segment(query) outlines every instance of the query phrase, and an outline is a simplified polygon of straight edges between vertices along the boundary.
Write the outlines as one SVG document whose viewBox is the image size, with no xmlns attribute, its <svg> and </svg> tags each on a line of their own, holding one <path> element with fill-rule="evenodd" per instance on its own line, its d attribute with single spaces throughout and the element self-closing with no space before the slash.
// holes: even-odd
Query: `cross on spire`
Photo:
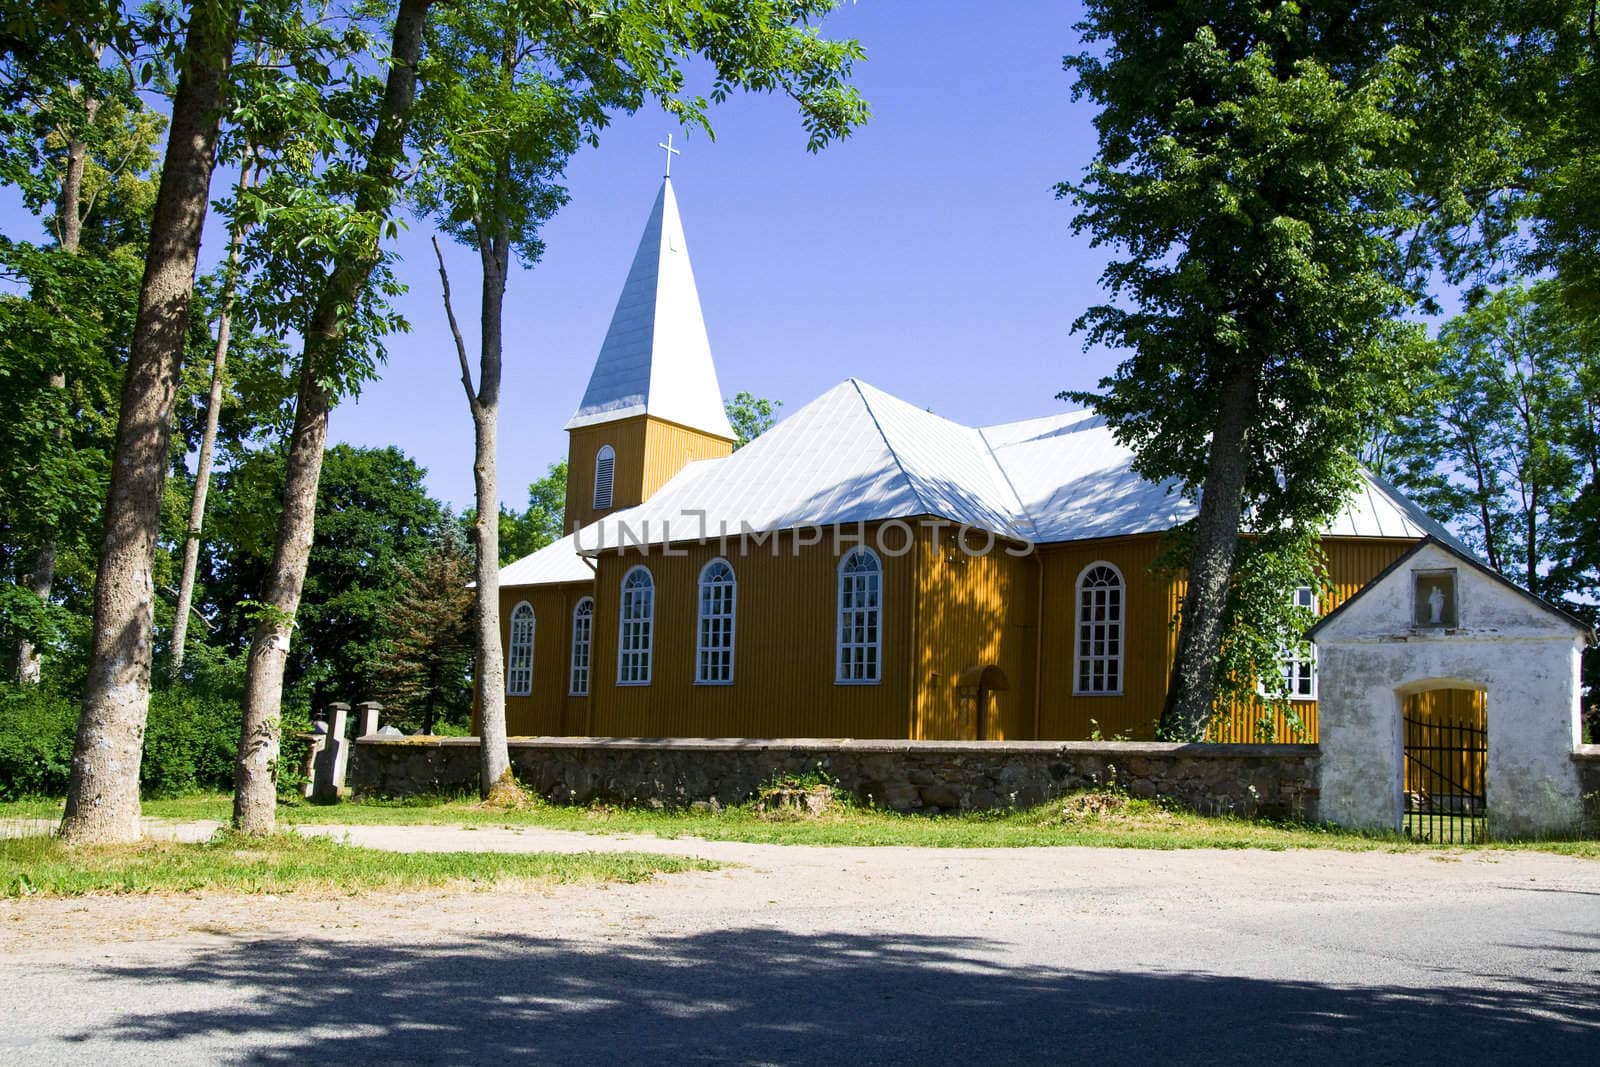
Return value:
<svg viewBox="0 0 1600 1067">
<path fill-rule="evenodd" d="M 677 154 L 681 154 L 681 150 L 672 147 L 672 135 L 670 132 L 665 143 L 658 143 L 658 147 L 662 149 L 666 152 L 666 167 L 664 177 L 670 178 L 670 171 L 672 156 Z"/>
</svg>

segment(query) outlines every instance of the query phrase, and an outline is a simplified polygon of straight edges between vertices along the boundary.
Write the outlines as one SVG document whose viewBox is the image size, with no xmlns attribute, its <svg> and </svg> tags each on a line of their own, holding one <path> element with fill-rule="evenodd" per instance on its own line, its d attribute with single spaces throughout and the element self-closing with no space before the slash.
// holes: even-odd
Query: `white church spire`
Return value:
<svg viewBox="0 0 1600 1067">
<path fill-rule="evenodd" d="M 726 416 L 671 181 L 665 178 L 643 233 L 582 402 L 566 426 L 567 430 L 645 414 L 730 440 L 736 436 Z"/>
</svg>

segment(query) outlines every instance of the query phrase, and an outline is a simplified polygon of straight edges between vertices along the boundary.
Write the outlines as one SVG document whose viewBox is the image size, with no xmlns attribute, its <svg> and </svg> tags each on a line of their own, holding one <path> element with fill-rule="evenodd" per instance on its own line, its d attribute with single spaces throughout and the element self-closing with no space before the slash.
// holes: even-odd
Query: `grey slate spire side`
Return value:
<svg viewBox="0 0 1600 1067">
<path fill-rule="evenodd" d="M 667 178 L 662 185 L 648 219 L 581 404 L 566 426 L 568 430 L 645 414 L 730 440 L 736 437 L 725 411 L 671 180 Z"/>
</svg>

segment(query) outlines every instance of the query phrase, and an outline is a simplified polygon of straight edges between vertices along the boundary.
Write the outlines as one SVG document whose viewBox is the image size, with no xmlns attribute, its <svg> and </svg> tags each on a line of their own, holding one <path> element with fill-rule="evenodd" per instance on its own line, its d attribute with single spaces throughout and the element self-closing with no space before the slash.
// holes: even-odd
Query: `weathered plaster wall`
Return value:
<svg viewBox="0 0 1600 1067">
<path fill-rule="evenodd" d="M 1317 817 L 1315 780 L 1316 746 L 1074 742 L 933 742 L 825 740 L 518 738 L 509 742 L 513 768 L 524 783 L 552 801 L 630 803 L 675 807 L 701 802 L 739 803 L 779 775 L 824 772 L 859 800 L 898 810 L 961 810 L 1033 805 L 1071 791 L 1115 784 L 1140 797 L 1164 797 L 1201 812 Z M 363 738 L 356 741 L 350 767 L 350 786 L 357 794 L 398 796 L 472 791 L 477 786 L 478 754 L 476 738 Z"/>
<path fill-rule="evenodd" d="M 1441 687 L 1481 689 L 1487 691 L 1487 788 L 1491 833 L 1506 838 L 1573 832 L 1581 818 L 1581 791 L 1573 755 L 1581 737 L 1579 717 L 1581 635 L 1575 628 L 1436 546 L 1427 546 L 1405 565 L 1383 579 L 1318 633 L 1321 765 L 1319 770 L 1321 814 L 1330 821 L 1353 827 L 1398 828 L 1401 816 L 1401 704 L 1406 693 Z M 1447 631 L 1411 629 L 1411 571 L 1456 567 L 1460 627 Z"/>
</svg>

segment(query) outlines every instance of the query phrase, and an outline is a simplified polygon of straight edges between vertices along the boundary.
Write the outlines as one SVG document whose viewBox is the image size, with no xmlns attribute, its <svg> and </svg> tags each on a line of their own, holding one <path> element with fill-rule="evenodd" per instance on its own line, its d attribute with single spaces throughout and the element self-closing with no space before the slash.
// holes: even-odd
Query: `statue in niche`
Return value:
<svg viewBox="0 0 1600 1067">
<path fill-rule="evenodd" d="M 1417 628 L 1436 629 L 1453 629 L 1457 627 L 1456 574 L 1453 570 L 1449 571 L 1413 571 L 1413 626 Z"/>
</svg>

